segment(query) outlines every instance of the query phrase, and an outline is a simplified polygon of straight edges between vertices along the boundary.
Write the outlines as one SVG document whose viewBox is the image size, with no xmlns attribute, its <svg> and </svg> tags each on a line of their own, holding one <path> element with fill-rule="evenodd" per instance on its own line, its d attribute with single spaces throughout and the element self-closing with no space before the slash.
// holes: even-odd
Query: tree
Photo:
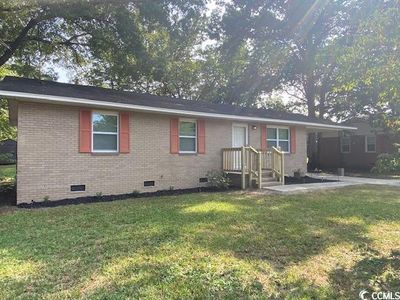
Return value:
<svg viewBox="0 0 400 300">
<path fill-rule="evenodd" d="M 11 139 L 15 140 L 16 138 L 16 128 L 12 126 L 9 125 L 8 103 L 7 100 L 3 99 L 0 98 L 0 141 L 6 140 L 7 139 Z M 4 78 L 7 75 L 13 75 L 13 72 L 3 67 L 4 68 L 0 68 L 0 79 Z"/>
<path fill-rule="evenodd" d="M 237 0 L 226 3 L 226 11 L 221 20 L 217 20 L 214 27 L 218 29 L 214 33 L 217 39 L 223 40 L 219 49 L 226 61 L 234 60 L 239 52 L 243 52 L 244 47 L 248 53 L 248 61 L 242 69 L 242 80 L 253 83 L 242 91 L 253 91 L 248 99 L 243 101 L 254 103 L 260 95 L 274 91 L 287 89 L 297 101 L 296 105 L 305 105 L 309 116 L 324 118 L 328 104 L 334 94 L 333 88 L 336 81 L 337 71 L 336 54 L 348 42 L 346 38 L 352 33 L 357 22 L 374 9 L 375 5 L 373 1 L 327 0 L 286 1 L 282 0 L 264 1 L 250 0 Z"/>
<path fill-rule="evenodd" d="M 49 65 L 63 63 L 74 70 L 78 66 L 84 67 L 89 71 L 103 63 L 109 74 L 108 78 L 103 78 L 104 82 L 112 86 L 116 83 L 123 86 L 123 81 L 132 80 L 138 80 L 153 68 L 153 62 L 150 55 L 146 50 L 146 42 L 145 35 L 162 28 L 169 34 L 177 23 L 181 24 L 199 14 L 204 4 L 203 0 L 186 1 L 170 0 L 141 1 L 129 0 L 117 0 L 113 1 L 101 0 L 69 0 L 47 1 L 43 0 L 13 1 L 0 0 L 0 67 L 7 63 L 21 75 L 32 77 L 41 77 L 48 72 Z"/>
<path fill-rule="evenodd" d="M 338 59 L 341 75 L 336 86 L 337 93 L 342 96 L 337 98 L 332 108 L 332 113 L 344 119 L 356 116 L 372 116 L 378 125 L 400 132 L 400 11 L 397 1 L 386 1 L 381 3 L 371 15 L 360 22 L 352 42 Z"/>
</svg>

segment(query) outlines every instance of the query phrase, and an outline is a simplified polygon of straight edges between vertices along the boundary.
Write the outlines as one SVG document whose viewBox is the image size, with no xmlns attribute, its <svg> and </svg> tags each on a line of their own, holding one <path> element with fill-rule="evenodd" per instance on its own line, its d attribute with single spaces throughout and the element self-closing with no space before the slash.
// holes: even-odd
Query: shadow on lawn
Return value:
<svg viewBox="0 0 400 300">
<path fill-rule="evenodd" d="M 342 193 L 322 193 L 317 197 L 307 195 L 286 197 L 268 196 L 256 198 L 244 195 L 215 194 L 191 195 L 109 203 L 25 212 L 25 217 L 17 219 L 17 215 L 10 215 L 8 222 L 0 220 L 0 252 L 9 254 L 2 259 L 5 264 L 13 260 L 22 262 L 28 260 L 40 265 L 41 273 L 31 274 L 34 279 L 44 277 L 45 290 L 38 284 L 30 287 L 40 293 L 56 293 L 61 285 L 72 286 L 90 285 L 90 295 L 102 294 L 107 288 L 138 296 L 141 290 L 161 285 L 182 286 L 179 295 L 186 292 L 189 298 L 194 290 L 205 295 L 236 298 L 261 293 L 262 284 L 256 279 L 252 280 L 246 290 L 240 272 L 229 266 L 227 275 L 204 266 L 204 260 L 212 266 L 220 254 L 228 252 L 241 261 L 268 263 L 277 272 L 282 272 L 285 267 L 309 259 L 325 250 L 330 246 L 346 242 L 358 247 L 364 247 L 371 242 L 366 236 L 368 226 L 382 220 L 399 221 L 400 202 L 390 201 L 392 193 L 383 191 L 376 197 L 366 197 L 373 191 L 360 189 L 356 192 Z M 371 252 L 361 261 L 351 271 L 337 270 L 329 275 L 333 288 L 343 295 L 352 295 L 356 287 L 348 284 L 358 279 L 361 285 L 382 272 L 384 266 L 392 265 L 398 268 L 398 255 L 371 264 Z M 17 276 L 5 280 L 7 287 L 15 290 L 14 296 L 26 292 L 24 288 L 33 278 Z M 90 278 L 101 277 L 104 272 L 115 275 L 119 283 L 107 281 L 92 284 Z M 293 283 L 303 293 L 320 296 L 324 295 L 302 283 Z M 195 258 L 203 250 L 217 257 L 215 261 L 206 257 Z M 281 285 L 278 289 L 287 294 L 294 287 Z M 166 289 L 158 293 L 170 293 Z M 190 269 L 186 264 L 194 264 Z"/>
<path fill-rule="evenodd" d="M 387 257 L 382 256 L 371 249 L 365 254 L 366 257 L 359 261 L 351 270 L 337 269 L 330 274 L 330 279 L 332 283 L 332 287 L 340 294 L 346 298 L 349 299 L 358 297 L 358 293 L 362 290 L 366 290 L 370 293 L 374 291 L 394 292 L 400 292 L 400 251 L 394 251 Z"/>
</svg>

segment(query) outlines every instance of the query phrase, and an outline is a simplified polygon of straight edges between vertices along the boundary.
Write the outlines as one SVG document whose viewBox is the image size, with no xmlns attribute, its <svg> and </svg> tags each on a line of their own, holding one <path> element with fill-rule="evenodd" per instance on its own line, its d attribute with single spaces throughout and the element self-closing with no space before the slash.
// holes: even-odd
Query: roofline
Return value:
<svg viewBox="0 0 400 300">
<path fill-rule="evenodd" d="M 0 90 L 0 96 L 11 97 L 17 99 L 30 100 L 34 102 L 49 103 L 56 103 L 73 105 L 76 104 L 87 106 L 92 106 L 108 108 L 129 109 L 129 110 L 145 112 L 177 115 L 205 117 L 212 118 L 235 120 L 245 121 L 270 122 L 278 124 L 285 124 L 302 125 L 310 128 L 314 128 L 344 130 L 355 130 L 358 128 L 349 126 L 333 125 L 310 122 L 266 118 L 243 116 L 230 114 L 214 113 L 201 112 L 195 111 L 174 109 L 131 104 L 109 102 L 80 98 L 30 93 Z"/>
</svg>

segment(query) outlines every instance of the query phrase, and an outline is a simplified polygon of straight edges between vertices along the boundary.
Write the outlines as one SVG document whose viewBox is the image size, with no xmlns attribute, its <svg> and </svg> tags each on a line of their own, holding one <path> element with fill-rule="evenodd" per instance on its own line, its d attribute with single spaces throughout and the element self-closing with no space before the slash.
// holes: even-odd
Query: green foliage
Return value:
<svg viewBox="0 0 400 300">
<path fill-rule="evenodd" d="M 0 165 L 0 181 L 11 181 L 15 179 L 16 173 L 16 166 L 14 165 Z"/>
<path fill-rule="evenodd" d="M 399 152 L 391 154 L 385 153 L 379 155 L 376 162 L 374 168 L 373 166 L 372 172 L 373 172 L 381 174 L 391 174 L 400 175 L 400 152 Z"/>
<path fill-rule="evenodd" d="M 206 173 L 206 175 L 208 180 L 208 184 L 213 187 L 215 187 L 219 189 L 227 189 L 230 187 L 231 183 L 231 182 L 227 174 L 221 171 L 217 170 L 212 170 Z"/>
<path fill-rule="evenodd" d="M 8 139 L 16 140 L 16 132 L 17 134 L 16 128 L 9 125 L 8 103 L 5 99 L 0 99 L 0 141 Z M 10 75 L 15 75 L 15 72 L 11 71 L 9 68 L 5 67 L 0 67 L 0 80 L 4 78 L 5 76 Z"/>
<path fill-rule="evenodd" d="M 103 0 L 97 1 L 74 0 L 42 1 L 27 0 L 8 1 L 0 0 L 0 66 L 8 63 L 19 75 L 45 79 L 57 77 L 52 67 L 59 65 L 68 68 L 75 80 L 102 86 L 148 91 L 156 91 L 164 94 L 183 95 L 186 89 L 193 86 L 195 82 L 192 77 L 193 66 L 192 59 L 194 45 L 199 44 L 199 33 L 203 28 L 203 14 L 204 0 L 182 1 L 169 0 L 139 1 L 128 0 L 110 1 Z M 177 81 L 173 82 L 174 77 Z"/>
<path fill-rule="evenodd" d="M 338 115 L 346 116 L 359 115 L 369 115 L 373 114 L 381 126 L 382 125 L 400 133 L 400 57 L 399 53 L 400 45 L 400 9 L 397 1 L 386 1 L 360 22 L 352 42 L 337 60 L 341 71 L 341 75 L 338 85 L 337 91 L 348 97 L 338 98 L 336 111 Z"/>
<path fill-rule="evenodd" d="M 8 104 L 6 100 L 2 99 L 0 99 L 0 141 L 8 139 L 16 140 L 16 128 L 9 125 L 9 123 Z"/>
</svg>

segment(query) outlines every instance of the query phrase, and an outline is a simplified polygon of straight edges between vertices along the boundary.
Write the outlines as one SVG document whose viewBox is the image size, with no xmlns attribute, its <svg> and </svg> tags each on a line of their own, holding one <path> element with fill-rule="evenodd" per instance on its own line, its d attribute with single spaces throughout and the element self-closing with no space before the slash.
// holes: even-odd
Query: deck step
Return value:
<svg viewBox="0 0 400 300">
<path fill-rule="evenodd" d="M 271 177 L 263 177 L 261 181 L 262 182 L 268 182 L 277 181 L 275 178 Z"/>
<path fill-rule="evenodd" d="M 277 181 L 270 181 L 268 182 L 263 182 L 261 186 L 261 188 L 266 188 L 268 187 L 281 185 L 281 183 Z"/>
<path fill-rule="evenodd" d="M 262 173 L 262 177 L 272 177 L 272 172 L 267 172 L 269 173 Z"/>
</svg>

